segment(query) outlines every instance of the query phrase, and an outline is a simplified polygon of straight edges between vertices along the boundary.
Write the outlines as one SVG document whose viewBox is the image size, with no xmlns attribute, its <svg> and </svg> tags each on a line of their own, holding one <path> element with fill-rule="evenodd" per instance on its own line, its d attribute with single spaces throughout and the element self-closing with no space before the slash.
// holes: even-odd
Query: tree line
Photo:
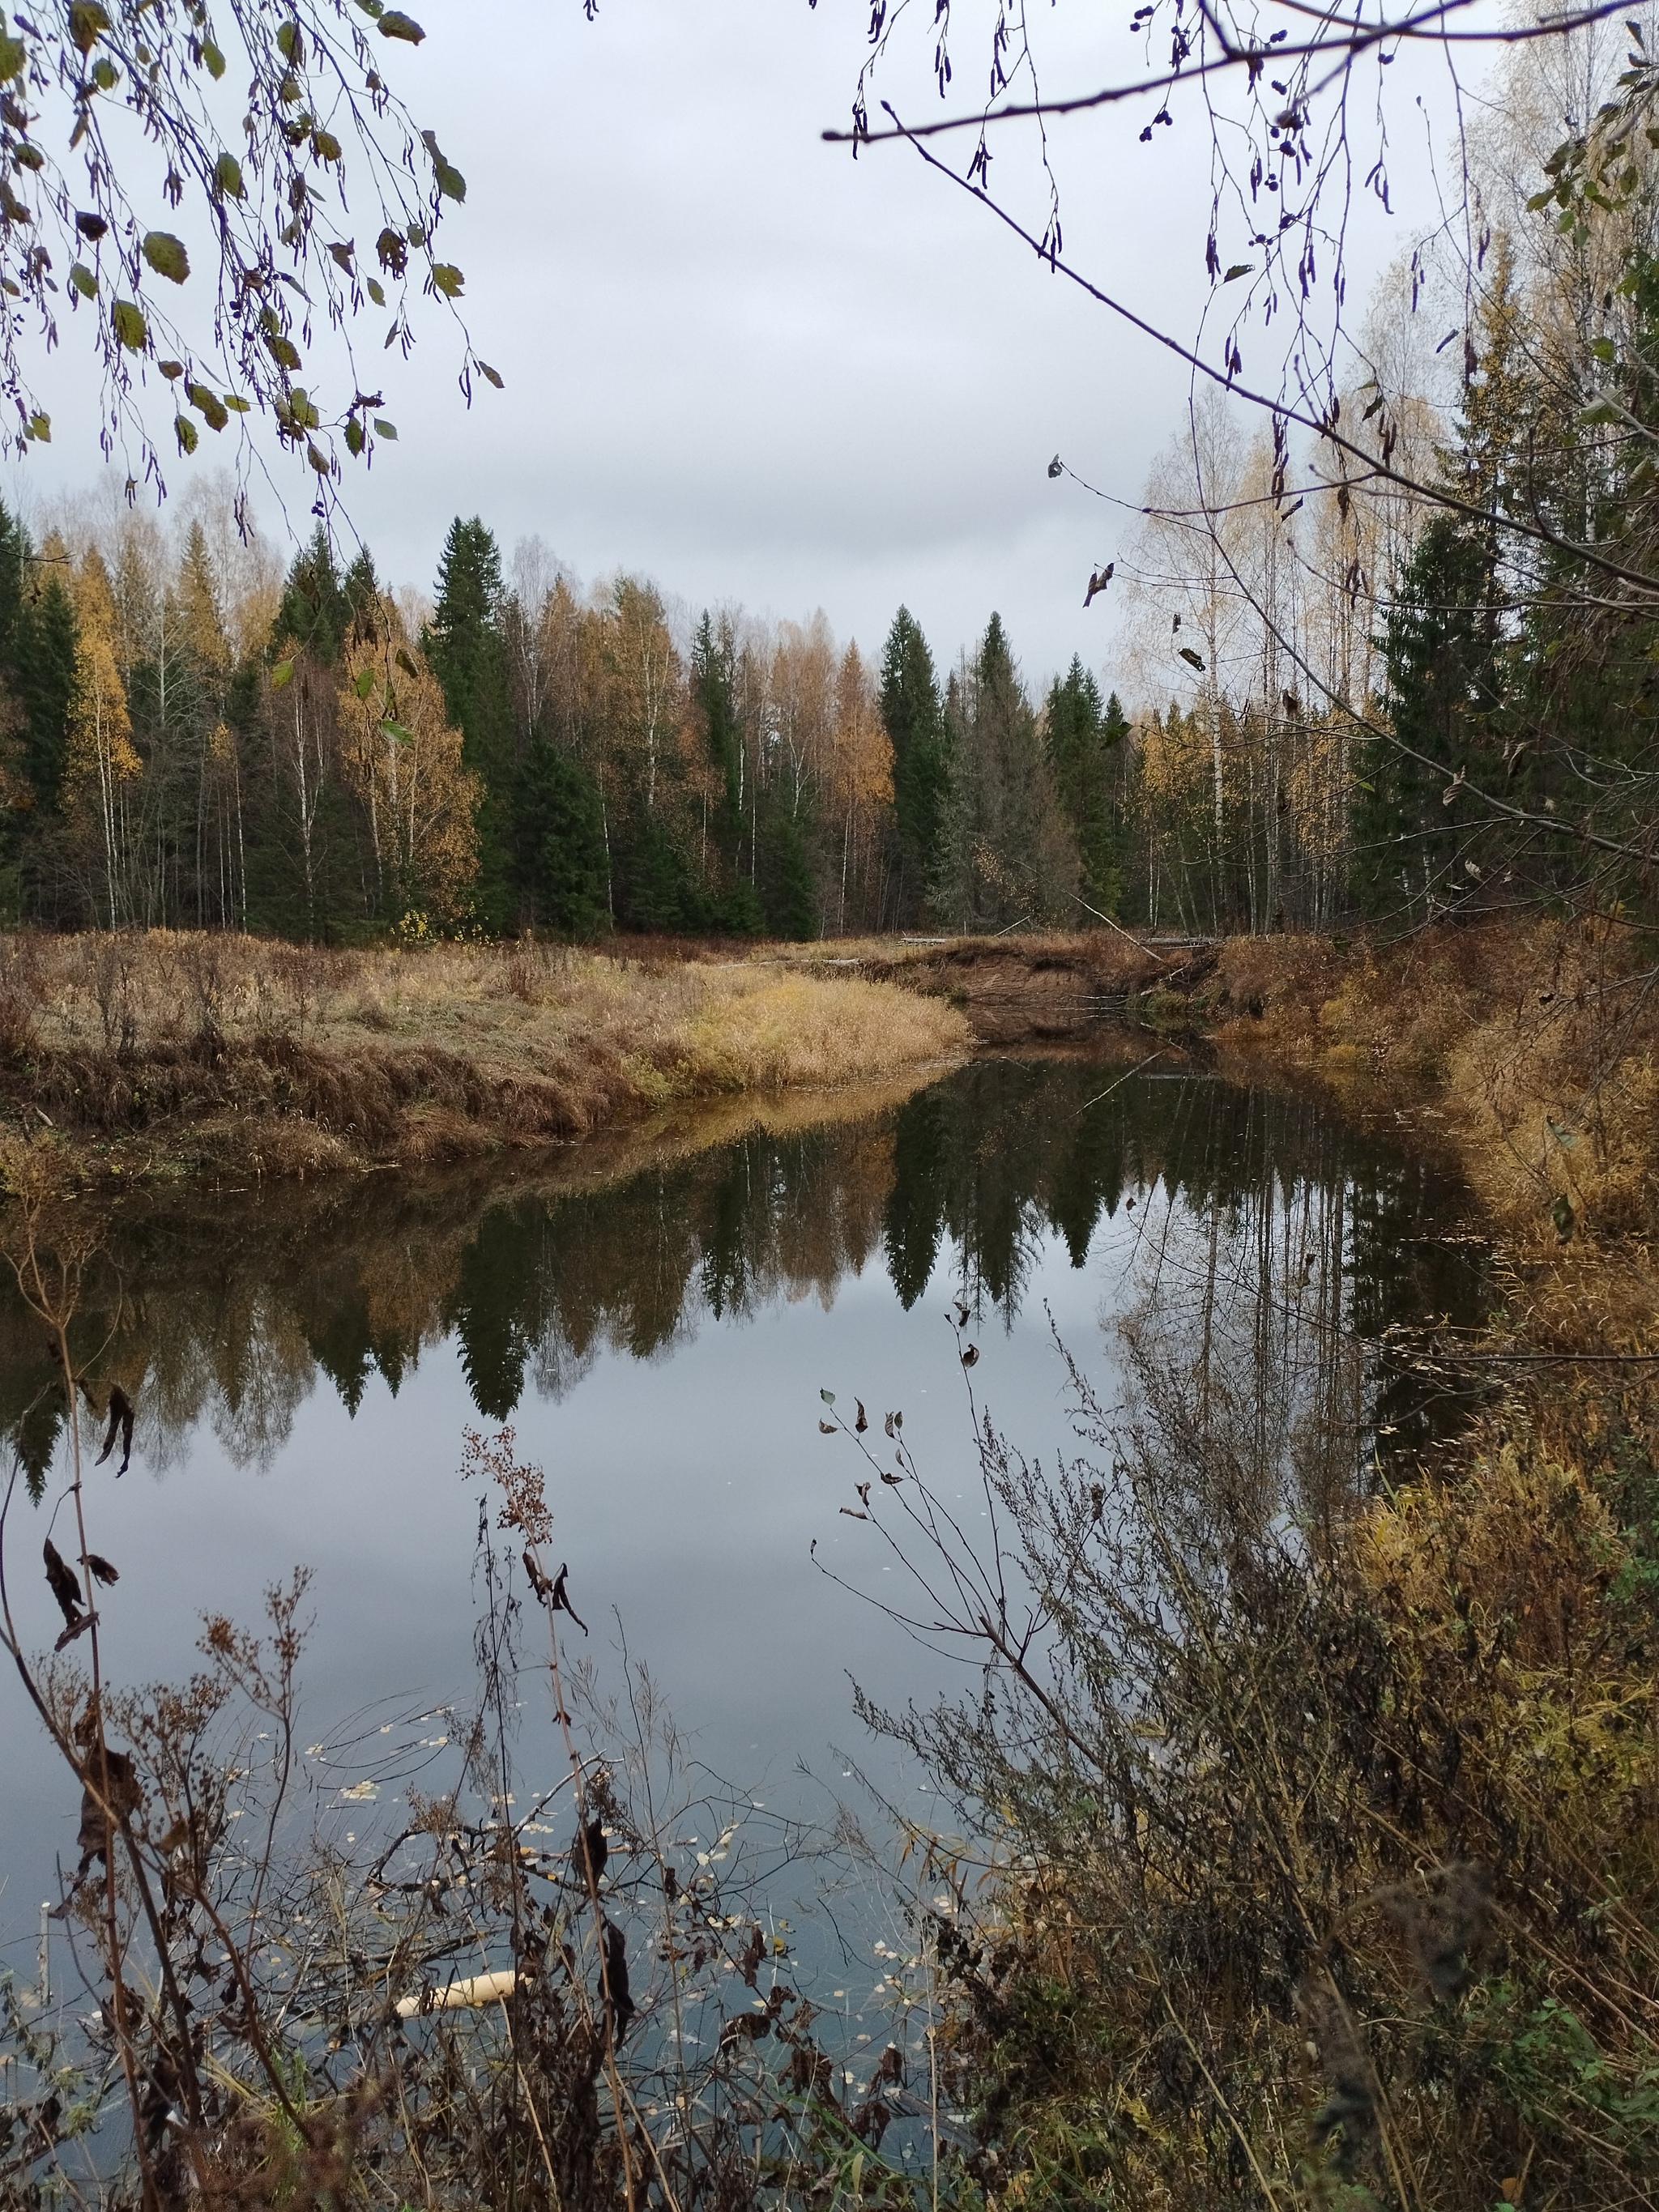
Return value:
<svg viewBox="0 0 1659 2212">
<path fill-rule="evenodd" d="M 1402 927 L 1531 902 L 1634 912 L 1646 897 L 1659 775 L 1659 617 L 1652 451 L 1659 433 L 1659 154 L 1640 131 L 1553 154 L 1565 95 L 1551 72 L 1600 66 L 1589 43 L 1516 51 L 1495 134 L 1471 150 L 1488 228 L 1475 265 L 1429 240 L 1378 287 L 1334 438 L 1292 445 L 1277 422 L 1251 438 L 1224 395 L 1200 400 L 1150 480 L 1112 587 L 1125 601 L 1112 690 L 1080 661 L 1034 699 L 1000 617 L 947 667 L 903 607 L 872 662 L 825 621 L 763 623 L 731 606 L 680 619 L 649 580 L 624 574 L 588 591 L 532 540 L 510 564 L 481 519 L 455 520 L 429 602 L 385 589 L 367 552 L 344 563 L 320 532 L 283 573 L 228 500 L 191 495 L 173 542 L 140 514 L 31 537 L 0 513 L 0 918 L 33 924 L 231 927 L 338 940 L 404 929 L 595 937 L 614 931 L 781 937 L 1128 923 L 1194 932 Z"/>
<path fill-rule="evenodd" d="M 823 618 L 765 624 L 729 608 L 678 626 L 656 586 L 626 574 L 586 592 L 532 540 L 507 577 L 495 537 L 480 519 L 456 519 L 446 538 L 431 604 L 386 590 L 367 550 L 343 563 L 320 528 L 281 576 L 266 548 L 201 500 L 172 544 L 143 517 L 41 538 L 0 509 L 0 908 L 9 921 L 43 926 L 231 927 L 345 942 L 391 930 L 537 932 L 586 939 L 616 930 L 799 938 L 938 924 L 971 928 L 1077 918 L 1077 897 L 1112 904 L 1112 756 L 1129 725 L 1079 661 L 1039 711 L 1028 696 L 1000 618 L 943 680 L 921 626 L 901 607 L 874 666 Z"/>
</svg>

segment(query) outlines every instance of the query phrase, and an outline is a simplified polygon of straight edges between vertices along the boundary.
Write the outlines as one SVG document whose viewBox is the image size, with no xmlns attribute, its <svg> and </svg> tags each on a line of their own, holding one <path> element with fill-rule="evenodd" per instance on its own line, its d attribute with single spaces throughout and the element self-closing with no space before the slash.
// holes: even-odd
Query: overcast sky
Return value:
<svg viewBox="0 0 1659 2212">
<path fill-rule="evenodd" d="M 691 611 L 731 600 L 780 617 L 823 608 L 836 632 L 876 650 L 901 599 L 919 617 L 943 664 L 1000 608 L 1030 680 L 1039 684 L 1077 653 L 1110 677 L 1110 605 L 1081 606 L 1091 565 L 1120 550 L 1125 521 L 1045 470 L 1056 450 L 1095 483 L 1131 497 L 1185 413 L 1186 371 L 1043 268 L 985 211 L 902 148 L 867 149 L 857 163 L 819 133 L 846 118 L 869 14 L 865 0 L 606 0 L 591 24 L 576 0 L 423 0 L 424 46 L 392 50 L 399 88 L 468 179 L 468 198 L 446 231 L 446 253 L 463 266 L 474 343 L 507 380 L 466 410 L 455 388 L 456 346 L 434 314 L 412 362 L 386 368 L 386 408 L 402 433 L 351 489 L 351 514 L 389 580 L 428 586 L 451 516 L 480 513 L 503 544 L 535 532 L 587 580 L 622 568 L 647 574 Z M 1057 129 L 1068 252 L 1145 312 L 1190 335 L 1203 300 L 1209 143 L 1196 116 L 1140 145 L 1142 113 Z M 1115 13 L 1076 0 L 1043 21 L 1054 42 L 1051 92 L 1133 65 Z M 70 333 L 52 446 L 13 481 L 36 489 L 87 482 L 93 421 L 89 394 L 76 406 Z M 1030 208 L 1036 173 L 1011 131 L 995 180 Z M 913 113 L 933 108 L 925 69 L 883 79 Z M 963 36 L 956 96 L 982 81 L 982 55 Z M 255 502 L 273 535 L 286 528 L 268 494 Z M 301 490 L 293 526 L 309 527 Z"/>
</svg>

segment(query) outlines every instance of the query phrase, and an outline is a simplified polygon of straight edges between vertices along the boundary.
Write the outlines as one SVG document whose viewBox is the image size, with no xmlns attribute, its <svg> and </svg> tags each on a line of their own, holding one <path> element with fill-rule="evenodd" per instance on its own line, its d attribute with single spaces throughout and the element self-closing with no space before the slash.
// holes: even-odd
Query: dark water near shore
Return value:
<svg viewBox="0 0 1659 2212">
<path fill-rule="evenodd" d="M 1376 1347 L 1391 1327 L 1482 1312 L 1480 1249 L 1460 1237 L 1462 1193 L 1431 1159 L 1358 1133 L 1322 1106 L 1239 1088 L 1194 1071 L 1080 1057 L 974 1063 L 908 1097 L 812 1127 L 801 1109 L 698 1149 L 695 1132 L 674 1132 L 540 1166 L 128 1204 L 109 1219 L 74 1334 L 97 1385 L 122 1381 L 139 1408 L 131 1471 L 88 1473 L 88 1536 L 122 1574 L 101 1606 L 106 1667 L 129 1682 L 186 1673 L 204 1611 L 257 1618 L 262 1589 L 300 1561 L 314 1568 L 305 1727 L 319 1739 L 380 1699 L 440 1705 L 471 1692 L 477 1499 L 458 1478 L 464 1430 L 513 1425 L 519 1454 L 546 1468 L 556 1538 L 600 1670 L 615 1666 L 619 1622 L 704 1759 L 769 1804 L 827 1804 L 858 1741 L 848 1674 L 890 1705 L 944 1686 L 943 1664 L 814 1571 L 808 1547 L 880 1597 L 881 1562 L 838 1509 L 853 1500 L 850 1448 L 818 1432 L 821 1387 L 905 1413 L 905 1437 L 937 1481 L 970 1462 L 969 1413 L 945 1302 L 955 1292 L 972 1308 L 979 1401 L 1028 1452 L 1066 1443 L 1064 1377 L 1051 1325 L 1110 1402 L 1125 1386 L 1123 1322 L 1187 1359 L 1247 1375 L 1256 1450 L 1297 1491 L 1364 1477 L 1378 1447 L 1409 1450 L 1445 1413 Z M 0 1297 L 0 1410 L 23 1462 L 7 1535 L 8 1583 L 25 1640 L 48 1646 L 58 1624 L 38 1564 L 48 1527 L 65 1550 L 64 1407 L 41 1330 L 8 1286 Z M 58 1893 L 54 1859 L 74 1858 L 76 1798 L 13 1684 L 0 1692 L 0 1954 L 30 1972 L 40 1900 Z"/>
</svg>

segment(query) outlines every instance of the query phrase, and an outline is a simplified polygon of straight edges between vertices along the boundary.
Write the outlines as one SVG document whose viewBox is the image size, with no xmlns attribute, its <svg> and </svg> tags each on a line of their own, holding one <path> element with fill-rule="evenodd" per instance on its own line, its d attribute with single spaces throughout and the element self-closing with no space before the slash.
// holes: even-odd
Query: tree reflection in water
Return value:
<svg viewBox="0 0 1659 2212">
<path fill-rule="evenodd" d="M 1243 1090 L 1190 1070 L 1130 1069 L 1087 1058 L 981 1060 L 866 1118 L 748 1133 L 582 1188 L 586 1153 L 405 1179 L 392 1175 L 215 1198 L 129 1200 L 118 1212 L 76 1326 L 80 1352 L 99 1384 L 119 1379 L 139 1402 L 139 1454 L 153 1469 L 174 1462 L 205 1421 L 237 1464 L 268 1464 L 322 1374 L 353 1413 L 377 1372 L 394 1393 L 428 1346 L 453 1335 L 477 1410 L 487 1421 L 507 1419 L 529 1388 L 555 1399 L 572 1388 L 602 1349 L 655 1360 L 708 1316 L 739 1320 L 778 1300 L 833 1302 L 839 1283 L 881 1256 L 902 1304 L 913 1307 L 945 1257 L 980 1317 L 1012 1322 L 1050 1236 L 1082 1267 L 1103 1218 L 1135 1224 L 1133 1328 L 1181 1346 L 1207 1417 L 1250 1424 L 1255 1460 L 1354 1463 L 1370 1421 L 1414 1437 L 1434 1416 L 1419 1381 L 1354 1349 L 1395 1324 L 1474 1317 L 1481 1279 L 1468 1245 L 1443 1241 L 1460 1200 L 1445 1169 L 1361 1138 L 1319 1103 Z M 23 1423 L 26 1462 L 39 1484 L 63 1418 L 46 1344 L 0 1285 L 0 1419 Z"/>
</svg>

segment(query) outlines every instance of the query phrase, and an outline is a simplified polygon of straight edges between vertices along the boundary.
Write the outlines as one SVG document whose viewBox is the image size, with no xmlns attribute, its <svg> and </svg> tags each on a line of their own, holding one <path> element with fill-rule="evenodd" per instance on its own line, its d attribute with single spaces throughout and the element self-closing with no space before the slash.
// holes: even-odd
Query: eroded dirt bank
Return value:
<svg viewBox="0 0 1659 2212">
<path fill-rule="evenodd" d="M 932 941 L 888 939 L 802 951 L 793 957 L 814 973 L 854 975 L 945 1000 L 963 1012 L 977 1042 L 996 1046 L 1083 1041 L 1106 1022 L 1152 1021 L 1170 1027 L 1190 1027 L 1192 1006 L 1214 975 L 1223 949 L 1219 942 L 1150 937 L 1146 942 L 1103 930 L 1091 934 L 951 939 Z"/>
</svg>

